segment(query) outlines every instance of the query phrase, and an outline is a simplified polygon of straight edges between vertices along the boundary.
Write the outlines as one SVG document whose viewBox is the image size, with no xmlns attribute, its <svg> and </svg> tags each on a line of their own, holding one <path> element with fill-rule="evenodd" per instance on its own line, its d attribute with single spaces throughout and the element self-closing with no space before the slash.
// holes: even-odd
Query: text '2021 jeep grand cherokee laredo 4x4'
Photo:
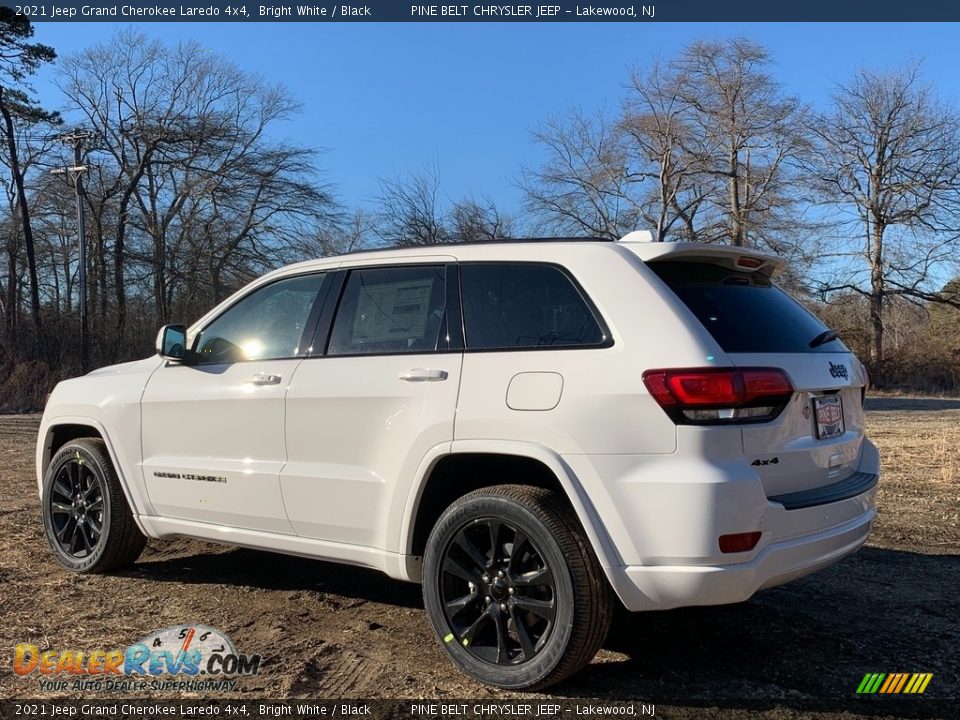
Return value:
<svg viewBox="0 0 960 720">
<path fill-rule="evenodd" d="M 58 560 L 74 571 L 102 572 L 135 561 L 147 537 L 185 536 L 360 565 L 423 584 L 426 612 L 443 647 L 459 667 L 481 681 L 509 689 L 543 687 L 573 673 L 591 659 L 606 635 L 614 595 L 631 611 L 742 602 L 758 590 L 808 574 L 853 552 L 866 540 L 874 516 L 879 454 L 863 433 L 864 368 L 834 334 L 769 279 L 780 260 L 754 251 L 724 246 L 649 242 L 647 233 L 633 233 L 620 241 L 509 242 L 373 252 L 296 264 L 266 275 L 228 299 L 188 329 L 169 325 L 160 332 L 156 357 L 99 370 L 58 385 L 47 404 L 39 435 L 36 461 L 47 537 Z"/>
</svg>

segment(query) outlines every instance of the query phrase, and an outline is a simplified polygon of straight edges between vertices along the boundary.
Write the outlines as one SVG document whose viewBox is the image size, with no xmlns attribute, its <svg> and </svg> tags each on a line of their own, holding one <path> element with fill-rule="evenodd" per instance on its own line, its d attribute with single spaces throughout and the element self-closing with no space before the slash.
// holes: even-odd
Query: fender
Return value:
<svg viewBox="0 0 960 720">
<path fill-rule="evenodd" d="M 153 509 L 143 488 L 138 488 L 139 492 L 133 492 L 130 474 L 126 472 L 115 445 L 112 435 L 101 420 L 91 416 L 97 409 L 90 406 L 88 415 L 61 415 L 51 418 L 43 417 L 36 452 L 36 467 L 38 490 L 42 495 L 43 479 L 52 456 L 48 451 L 53 432 L 57 427 L 65 425 L 75 425 L 88 427 L 97 432 L 103 440 L 129 506 L 132 510 L 137 527 L 146 535 L 151 536 L 146 530 L 141 520 L 141 515 L 153 515 Z M 133 482 L 136 482 L 137 473 L 133 472 Z"/>
<path fill-rule="evenodd" d="M 518 441 L 486 440 L 459 440 L 449 444 L 449 453 L 440 452 L 442 445 L 432 449 L 423 460 L 417 472 L 416 481 L 411 485 L 404 508 L 398 546 L 401 553 L 409 553 L 412 546 L 414 523 L 419 507 L 424 487 L 432 469 L 440 459 L 448 454 L 482 453 L 517 456 L 539 461 L 554 473 L 576 513 L 601 566 L 605 569 L 622 564 L 618 554 L 599 517 L 597 512 L 576 476 L 560 456 L 544 446 L 533 443 Z M 405 554 L 400 556 L 406 559 L 404 566 L 408 580 L 420 581 L 420 559 Z"/>
</svg>

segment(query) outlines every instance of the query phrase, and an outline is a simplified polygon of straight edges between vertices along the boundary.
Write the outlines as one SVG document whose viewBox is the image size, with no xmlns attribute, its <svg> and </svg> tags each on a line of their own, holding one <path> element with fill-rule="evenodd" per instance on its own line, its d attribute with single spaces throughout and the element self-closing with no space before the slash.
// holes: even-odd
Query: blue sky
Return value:
<svg viewBox="0 0 960 720">
<path fill-rule="evenodd" d="M 527 23 L 505 24 L 140 23 L 142 31 L 170 42 L 193 38 L 246 69 L 284 83 L 303 104 L 303 113 L 277 130 L 276 135 L 329 150 L 324 159 L 327 180 L 334 182 L 339 200 L 347 206 L 369 205 L 378 192 L 378 177 L 393 177 L 434 164 L 439 168 L 442 193 L 453 200 L 469 194 L 491 197 L 508 210 L 518 209 L 523 198 L 514 183 L 522 163 L 536 165 L 541 156 L 529 133 L 542 119 L 577 104 L 587 110 L 618 105 L 629 68 L 659 56 L 669 57 L 694 39 L 745 35 L 770 47 L 777 60 L 776 73 L 788 91 L 816 104 L 826 101 L 834 84 L 845 79 L 859 66 L 891 67 L 910 60 L 923 60 L 926 76 L 947 100 L 960 101 L 960 78 L 957 73 L 960 24 L 737 24 Z M 121 25 L 106 23 L 47 23 L 37 23 L 35 39 L 53 46 L 62 56 L 109 38 Z M 51 107 L 63 101 L 46 70 L 34 82 L 41 97 Z"/>
</svg>

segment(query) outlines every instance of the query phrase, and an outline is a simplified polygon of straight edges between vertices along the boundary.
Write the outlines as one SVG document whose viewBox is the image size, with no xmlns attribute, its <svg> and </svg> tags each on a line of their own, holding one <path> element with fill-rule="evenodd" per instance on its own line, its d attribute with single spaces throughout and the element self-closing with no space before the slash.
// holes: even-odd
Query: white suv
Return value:
<svg viewBox="0 0 960 720">
<path fill-rule="evenodd" d="M 183 536 L 376 568 L 397 579 L 422 582 L 427 613 L 441 645 L 460 668 L 484 683 L 514 689 L 544 687 L 579 670 L 604 641 L 615 596 L 630 611 L 732 603 L 835 562 L 864 544 L 873 520 L 880 458 L 864 434 L 865 370 L 834 333 L 770 280 L 781 260 L 752 250 L 714 245 L 653 243 L 645 232 L 616 241 L 513 241 L 372 252 L 306 262 L 271 272 L 229 298 L 193 325 L 162 328 L 155 357 L 102 369 L 58 385 L 46 406 L 35 457 L 47 537 L 58 561 L 75 572 L 102 572 L 134 562 L 148 538 Z"/>
</svg>

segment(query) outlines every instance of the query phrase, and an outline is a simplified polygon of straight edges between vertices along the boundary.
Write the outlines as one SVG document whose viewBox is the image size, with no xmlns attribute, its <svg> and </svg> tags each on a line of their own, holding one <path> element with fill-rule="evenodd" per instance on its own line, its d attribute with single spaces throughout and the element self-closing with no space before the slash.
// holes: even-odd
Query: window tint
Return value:
<svg viewBox="0 0 960 720">
<path fill-rule="evenodd" d="M 676 294 L 708 330 L 724 351 L 732 353 L 750 353 L 843 352 L 848 349 L 838 339 L 811 349 L 808 343 L 828 328 L 802 305 L 760 273 L 741 273 L 706 263 L 656 262 L 648 265 Z"/>
<path fill-rule="evenodd" d="M 404 267 L 360 269 L 351 272 L 335 319 L 328 350 L 329 355 L 420 353 L 437 351 L 441 339 L 441 331 L 445 326 L 445 266 L 408 266 Z M 443 346 L 447 346 L 444 332 Z"/>
<path fill-rule="evenodd" d="M 587 304 L 568 276 L 556 267 L 527 263 L 465 264 L 461 266 L 461 276 L 466 346 L 471 349 L 522 348 L 584 346 L 599 345 L 605 340 L 604 334 Z"/>
<path fill-rule="evenodd" d="M 199 361 L 203 363 L 221 363 L 248 360 L 287 358 L 303 355 L 306 349 L 299 346 L 324 279 L 323 273 L 280 280 L 265 286 L 242 298 L 207 326 L 200 334 L 197 348 Z"/>
</svg>

